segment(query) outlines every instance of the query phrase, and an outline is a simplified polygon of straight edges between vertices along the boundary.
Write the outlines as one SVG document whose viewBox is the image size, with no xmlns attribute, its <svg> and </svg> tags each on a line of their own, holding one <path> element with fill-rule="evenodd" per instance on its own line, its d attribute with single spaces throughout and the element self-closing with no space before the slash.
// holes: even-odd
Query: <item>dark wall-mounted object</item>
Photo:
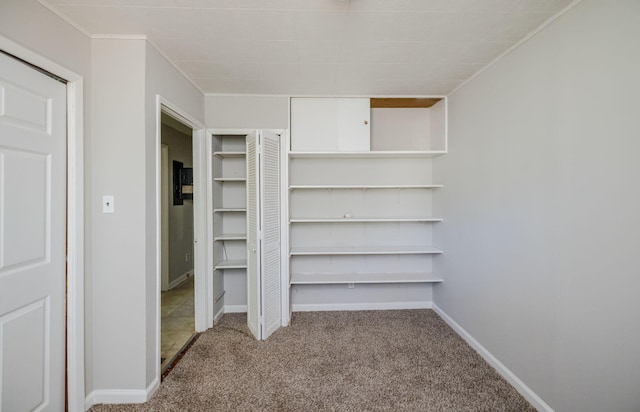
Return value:
<svg viewBox="0 0 640 412">
<path fill-rule="evenodd" d="M 193 198 L 193 168 L 184 168 L 182 162 L 177 161 L 173 161 L 173 205 L 182 205 L 185 199 L 189 200 Z"/>
</svg>

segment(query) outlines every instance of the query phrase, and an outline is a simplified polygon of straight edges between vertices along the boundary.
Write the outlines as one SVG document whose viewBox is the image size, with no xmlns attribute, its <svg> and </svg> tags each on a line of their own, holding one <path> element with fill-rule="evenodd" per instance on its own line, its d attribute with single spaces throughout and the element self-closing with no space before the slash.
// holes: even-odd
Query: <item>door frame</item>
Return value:
<svg viewBox="0 0 640 412">
<path fill-rule="evenodd" d="M 156 224 L 156 325 L 155 366 L 155 379 L 160 383 L 161 323 L 161 263 L 162 256 L 161 233 L 162 228 L 161 211 L 161 117 L 163 113 L 192 128 L 193 185 L 194 231 L 194 288 L 195 310 L 195 328 L 198 333 L 208 328 L 208 303 L 206 297 L 207 290 L 210 286 L 209 280 L 212 275 L 208 261 L 206 224 L 209 220 L 206 215 L 207 206 L 206 199 L 206 176 L 203 172 L 203 167 L 206 167 L 205 152 L 205 129 L 204 125 L 185 111 L 159 94 L 156 97 L 156 140 L 155 144 L 156 168 L 156 197 L 155 202 Z"/>
<path fill-rule="evenodd" d="M 85 374 L 84 297 L 84 185 L 84 121 L 83 77 L 76 73 L 0 35 L 0 49 L 34 66 L 66 80 L 67 105 L 66 109 L 67 125 L 66 145 L 67 155 L 67 192 L 66 196 L 67 206 L 67 227 L 66 231 L 67 249 L 67 280 L 66 289 L 67 295 L 66 338 L 67 342 L 66 355 L 67 380 L 66 387 L 69 411 L 85 411 Z"/>
<path fill-rule="evenodd" d="M 169 288 L 169 230 L 169 211 L 167 210 L 170 192 L 169 165 L 169 146 L 161 143 L 161 208 L 160 206 L 161 214 L 161 291 L 167 291 Z M 164 178 L 166 181 L 162 182 Z"/>
</svg>

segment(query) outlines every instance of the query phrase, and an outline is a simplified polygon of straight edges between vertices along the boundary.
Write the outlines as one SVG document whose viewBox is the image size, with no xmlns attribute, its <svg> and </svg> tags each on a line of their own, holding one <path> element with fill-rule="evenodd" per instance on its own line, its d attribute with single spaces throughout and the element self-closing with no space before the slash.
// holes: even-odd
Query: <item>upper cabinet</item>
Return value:
<svg viewBox="0 0 640 412">
<path fill-rule="evenodd" d="M 446 107 L 446 98 L 439 97 L 431 98 L 306 98 L 291 98 L 291 154 L 321 152 L 420 152 L 433 155 L 443 154 L 447 152 Z"/>
<path fill-rule="evenodd" d="M 368 98 L 291 98 L 291 128 L 293 137 L 291 150 L 296 151 L 370 151 L 370 107 Z"/>
</svg>

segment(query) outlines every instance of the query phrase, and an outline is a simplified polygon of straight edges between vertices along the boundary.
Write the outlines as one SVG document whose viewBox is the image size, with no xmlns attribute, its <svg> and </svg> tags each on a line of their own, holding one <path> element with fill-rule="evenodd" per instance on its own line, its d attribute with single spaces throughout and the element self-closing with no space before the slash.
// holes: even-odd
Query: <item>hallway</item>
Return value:
<svg viewBox="0 0 640 412">
<path fill-rule="evenodd" d="M 188 341 L 195 332 L 194 311 L 194 279 L 192 275 L 180 285 L 172 289 L 161 294 L 161 369 L 164 369 L 170 363 L 173 358 Z"/>
</svg>

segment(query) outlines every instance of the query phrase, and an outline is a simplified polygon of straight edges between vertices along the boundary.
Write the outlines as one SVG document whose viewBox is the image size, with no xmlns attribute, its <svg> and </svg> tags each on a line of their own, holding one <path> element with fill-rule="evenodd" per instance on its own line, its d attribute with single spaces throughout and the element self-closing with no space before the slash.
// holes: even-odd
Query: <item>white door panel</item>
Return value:
<svg viewBox="0 0 640 412">
<path fill-rule="evenodd" d="M 247 289 L 248 293 L 247 306 L 247 319 L 248 327 L 256 338 L 260 340 L 267 338 L 281 326 L 280 275 L 281 277 L 280 241 L 280 136 L 265 131 L 257 135 L 247 136 Z"/>
<path fill-rule="evenodd" d="M 261 253 L 261 288 L 263 327 L 263 334 L 262 339 L 266 339 L 281 326 L 281 293 L 280 228 L 280 136 L 263 131 L 261 137 L 261 191 L 261 219 L 263 234 Z"/>
<path fill-rule="evenodd" d="M 0 411 L 45 410 L 63 410 L 65 402 L 65 334 L 66 174 L 66 89 L 65 85 L 7 56 L 0 54 Z"/>
<path fill-rule="evenodd" d="M 259 264 L 260 260 L 259 235 L 260 220 L 259 205 L 259 193 L 258 189 L 259 175 L 258 136 L 254 133 L 247 136 L 246 145 L 247 179 L 247 259 L 247 324 L 252 333 L 257 339 L 261 339 L 260 308 L 260 271 Z"/>
</svg>

